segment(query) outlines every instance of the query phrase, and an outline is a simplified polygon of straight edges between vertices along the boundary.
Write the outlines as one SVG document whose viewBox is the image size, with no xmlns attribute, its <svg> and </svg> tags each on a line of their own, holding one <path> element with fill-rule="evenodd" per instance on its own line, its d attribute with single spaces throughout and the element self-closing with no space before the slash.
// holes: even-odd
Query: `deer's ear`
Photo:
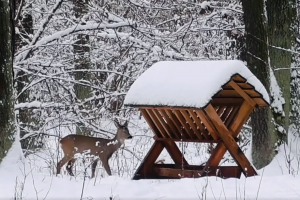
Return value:
<svg viewBox="0 0 300 200">
<path fill-rule="evenodd" d="M 114 120 L 114 125 L 115 123 L 116 128 L 120 128 L 120 125 L 117 120 Z"/>
<path fill-rule="evenodd" d="M 124 124 L 122 125 L 126 127 L 128 126 L 128 120 L 126 120 Z"/>
</svg>

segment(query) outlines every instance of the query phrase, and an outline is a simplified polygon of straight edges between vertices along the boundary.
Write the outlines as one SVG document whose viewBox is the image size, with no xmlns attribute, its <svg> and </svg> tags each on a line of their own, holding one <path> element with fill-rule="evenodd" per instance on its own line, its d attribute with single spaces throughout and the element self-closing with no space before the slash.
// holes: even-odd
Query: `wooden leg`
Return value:
<svg viewBox="0 0 300 200">
<path fill-rule="evenodd" d="M 160 141 L 155 141 L 151 148 L 144 159 L 135 173 L 135 174 L 133 178 L 134 180 L 138 179 L 139 176 L 145 176 L 143 177 L 151 176 L 151 174 L 153 167 L 154 163 L 162 151 L 164 147 L 164 143 Z"/>
<path fill-rule="evenodd" d="M 221 145 L 220 145 L 215 153 L 215 154 L 219 155 L 218 158 L 219 159 L 221 155 L 223 156 L 227 149 L 230 153 L 237 163 L 241 168 L 245 176 L 252 176 L 257 174 L 246 157 L 237 144 L 234 138 L 234 136 L 238 134 L 237 133 L 227 129 L 227 128 L 222 121 L 214 109 L 210 104 L 206 108 L 206 112 L 212 121 L 212 122 L 218 131 L 221 138 L 222 138 L 225 148 Z M 245 116 L 245 113 L 243 113 L 243 116 Z"/>
<path fill-rule="evenodd" d="M 188 163 L 185 158 L 184 158 L 182 153 L 184 153 L 179 150 L 179 149 L 175 142 L 169 141 L 165 141 L 164 144 L 165 142 L 165 147 L 171 157 L 175 163 L 175 164 L 180 165 L 182 164 L 182 161 L 184 165 L 187 165 Z"/>
</svg>

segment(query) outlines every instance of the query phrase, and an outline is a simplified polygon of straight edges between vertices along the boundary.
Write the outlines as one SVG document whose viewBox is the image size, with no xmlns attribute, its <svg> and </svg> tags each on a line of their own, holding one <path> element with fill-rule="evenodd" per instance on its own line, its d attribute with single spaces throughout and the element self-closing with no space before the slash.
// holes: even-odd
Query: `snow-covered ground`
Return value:
<svg viewBox="0 0 300 200">
<path fill-rule="evenodd" d="M 188 178 L 177 180 L 141 180 L 135 181 L 130 179 L 138 165 L 142 157 L 146 154 L 152 143 L 152 139 L 146 136 L 142 137 L 137 134 L 141 132 L 141 129 L 132 134 L 137 136 L 132 141 L 126 141 L 125 146 L 128 151 L 120 151 L 114 156 L 110 162 L 112 170 L 114 175 L 109 177 L 99 164 L 95 179 L 84 178 L 84 169 L 88 164 L 81 161 L 77 161 L 75 172 L 75 177 L 71 177 L 63 171 L 62 175 L 55 176 L 55 168 L 57 161 L 61 156 L 60 153 L 57 157 L 57 138 L 48 139 L 47 146 L 44 150 L 31 155 L 26 158 L 22 158 L 19 144 L 16 142 L 0 166 L 0 199 L 100 199 L 119 199 L 123 200 L 130 199 L 300 199 L 300 175 L 298 175 L 300 157 L 289 151 L 288 147 L 281 146 L 278 154 L 270 164 L 266 168 L 259 170 L 259 176 L 248 178 L 241 177 L 241 179 L 222 179 L 214 177 L 206 177 L 194 179 Z M 190 145 L 186 147 L 186 152 L 187 160 L 195 164 L 200 163 L 206 159 L 205 153 L 201 154 L 201 148 Z M 168 160 L 166 152 L 162 152 L 161 158 Z M 88 166 L 87 171 L 87 176 L 89 176 L 91 170 Z M 136 157 L 131 154 L 132 150 L 136 153 Z"/>
</svg>

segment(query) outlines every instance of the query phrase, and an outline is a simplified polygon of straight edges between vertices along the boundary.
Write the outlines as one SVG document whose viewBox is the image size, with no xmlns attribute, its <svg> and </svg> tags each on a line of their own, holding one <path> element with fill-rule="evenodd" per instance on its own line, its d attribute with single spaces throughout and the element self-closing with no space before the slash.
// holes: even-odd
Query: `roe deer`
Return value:
<svg viewBox="0 0 300 200">
<path fill-rule="evenodd" d="M 124 143 L 125 139 L 131 139 L 132 137 L 129 132 L 128 127 L 128 120 L 122 126 L 114 119 L 115 126 L 117 127 L 117 133 L 113 139 L 108 139 L 78 135 L 68 135 L 60 140 L 61 147 L 64 153 L 64 157 L 58 162 L 57 167 L 57 173 L 55 174 L 60 174 L 61 168 L 64 164 L 68 162 L 67 166 L 66 168 L 70 176 L 74 176 L 72 170 L 75 160 L 76 162 L 75 154 L 80 153 L 84 153 L 82 154 L 97 156 L 94 161 L 92 165 L 92 174 L 91 178 L 94 178 L 95 174 L 95 169 L 99 160 L 100 159 L 106 171 L 109 176 L 111 175 L 111 171 L 108 162 L 113 153 L 120 148 L 120 146 Z"/>
</svg>

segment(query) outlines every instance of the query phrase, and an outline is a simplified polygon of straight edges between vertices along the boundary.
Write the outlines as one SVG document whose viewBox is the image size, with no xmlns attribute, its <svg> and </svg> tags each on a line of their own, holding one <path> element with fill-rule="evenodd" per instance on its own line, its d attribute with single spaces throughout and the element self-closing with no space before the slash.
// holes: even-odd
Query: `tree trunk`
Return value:
<svg viewBox="0 0 300 200">
<path fill-rule="evenodd" d="M 282 96 L 286 102 L 282 104 L 283 111 L 276 109 L 272 109 L 274 118 L 274 122 L 277 129 L 279 140 L 279 145 L 283 142 L 287 141 L 287 134 L 289 126 L 289 116 L 291 109 L 290 110 L 291 90 L 291 71 L 285 69 L 280 71 L 280 68 L 290 68 L 292 63 L 292 55 L 289 50 L 292 48 L 292 32 L 291 28 L 294 18 L 296 17 L 295 8 L 291 8 L 296 4 L 289 0 L 266 0 L 266 6 L 268 21 L 268 28 L 269 50 L 270 63 L 271 67 L 274 71 L 275 76 L 278 84 L 282 92 Z"/>
<path fill-rule="evenodd" d="M 31 40 L 28 35 L 33 33 L 33 21 L 32 16 L 27 10 L 27 12 L 23 10 L 25 2 L 20 0 L 16 0 L 16 7 L 17 9 L 21 8 L 19 12 L 19 16 L 17 20 L 18 21 L 17 26 L 19 30 L 16 36 L 15 49 L 17 50 L 27 44 L 24 40 L 25 38 L 29 41 Z M 28 102 L 29 98 L 29 90 L 23 91 L 23 89 L 29 81 L 28 79 L 28 75 L 23 71 L 18 69 L 16 78 L 17 86 L 17 93 L 20 94 L 18 98 L 18 103 L 21 103 Z M 18 120 L 20 127 L 20 137 L 22 138 L 28 132 L 23 129 L 26 129 L 26 126 L 32 122 L 31 118 L 31 114 L 29 109 L 20 109 L 19 111 Z M 21 141 L 21 146 L 23 150 L 31 149 L 35 147 L 31 144 L 35 142 L 29 137 Z M 31 5 L 27 5 L 27 7 L 31 7 Z"/>
<path fill-rule="evenodd" d="M 84 34 L 79 34 L 76 36 L 76 41 L 73 46 L 75 59 L 74 60 L 75 66 L 75 70 L 79 70 L 90 69 L 90 61 L 89 54 L 90 50 L 89 43 L 89 39 L 88 35 Z M 88 5 L 87 7 L 88 1 L 86 0 L 75 0 L 73 1 L 74 5 L 74 10 L 76 19 L 79 24 L 85 24 L 80 21 L 82 21 L 82 17 L 88 12 Z M 84 86 L 79 84 L 75 84 L 74 89 L 75 89 L 75 93 L 77 97 L 81 104 L 85 99 L 91 97 L 91 88 L 88 86 Z M 81 71 L 79 72 L 75 72 L 75 80 L 79 81 L 91 81 L 90 72 L 85 72 Z M 81 134 L 85 135 L 88 134 L 88 130 L 85 128 L 83 124 L 78 123 L 76 129 L 76 134 Z M 86 104 L 81 106 L 79 109 L 88 108 L 89 106 L 90 105 Z"/>
<path fill-rule="evenodd" d="M 10 148 L 14 140 L 15 129 L 14 112 L 13 86 L 13 61 L 12 30 L 12 22 L 10 16 L 10 8 L 9 1 L 0 1 L 0 47 L 1 45 L 0 52 L 0 163 Z"/>
<path fill-rule="evenodd" d="M 247 0 L 243 0 L 242 3 L 244 13 L 244 17 L 246 40 L 246 60 L 249 68 L 255 76 L 259 79 L 269 92 L 270 82 L 269 78 L 268 53 L 267 38 L 266 25 L 266 21 L 264 13 L 264 0 L 255 0 L 251 1 Z M 254 111 L 251 116 L 252 134 L 252 158 L 254 166 L 259 169 L 265 166 L 271 161 L 275 154 L 274 150 L 274 146 L 276 142 L 275 131 L 275 126 L 271 123 L 272 115 L 270 108 L 263 108 Z"/>
<path fill-rule="evenodd" d="M 300 59 L 298 54 L 293 54 L 292 57 L 292 64 L 291 66 L 295 69 L 291 69 L 291 99 L 290 103 L 291 103 L 290 124 L 290 128 L 291 134 L 292 134 L 297 137 L 300 137 L 300 120 L 299 122 L 300 115 L 299 110 L 300 112 L 300 96 L 299 92 L 300 90 L 299 86 L 300 78 L 300 73 L 299 67 Z M 299 41 L 296 40 L 297 36 L 299 39 L 299 34 L 300 22 L 299 18 L 300 16 L 296 9 L 295 9 L 291 12 L 294 12 L 295 18 L 293 19 L 292 32 L 293 30 L 292 39 L 292 50 L 296 51 L 296 49 L 299 49 L 300 45 Z M 288 139 L 288 142 L 290 142 L 290 139 Z M 291 2 L 296 4 L 296 2 Z"/>
</svg>

